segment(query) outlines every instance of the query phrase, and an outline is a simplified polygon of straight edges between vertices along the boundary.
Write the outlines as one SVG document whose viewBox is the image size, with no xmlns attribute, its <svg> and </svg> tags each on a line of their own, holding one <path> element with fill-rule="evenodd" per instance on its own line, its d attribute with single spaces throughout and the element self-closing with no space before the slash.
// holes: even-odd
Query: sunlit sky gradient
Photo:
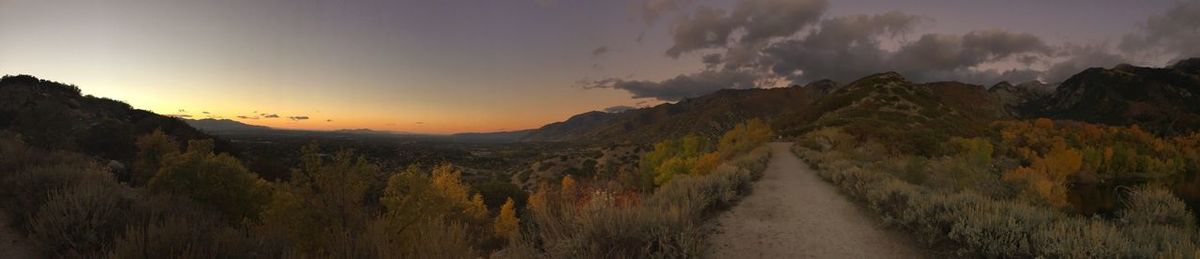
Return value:
<svg viewBox="0 0 1200 259">
<path fill-rule="evenodd" d="M 25 74 L 80 86 L 85 93 L 116 99 L 162 114 L 186 114 L 199 118 L 214 116 L 274 127 L 313 129 L 363 128 L 428 133 L 511 130 L 533 128 L 583 112 L 619 105 L 644 106 L 659 102 L 632 98 L 628 92 L 609 89 L 585 89 L 574 84 L 584 78 L 619 77 L 646 80 L 660 80 L 704 69 L 695 54 L 673 59 L 663 54 L 671 45 L 670 16 L 648 25 L 637 8 L 644 1 L 509 1 L 257 0 L 181 1 L 79 0 L 0 0 L 0 74 Z M 987 27 L 1032 33 L 1051 43 L 1115 41 L 1149 16 L 1166 11 L 1174 1 L 853 1 L 831 1 L 827 16 L 880 13 L 895 10 L 926 16 L 935 20 L 920 27 L 921 31 L 958 33 Z M 697 1 L 704 5 L 728 7 L 735 1 Z M 261 114 L 279 114 L 279 119 L 261 118 Z M 288 116 L 308 116 L 308 120 L 291 120 Z"/>
</svg>

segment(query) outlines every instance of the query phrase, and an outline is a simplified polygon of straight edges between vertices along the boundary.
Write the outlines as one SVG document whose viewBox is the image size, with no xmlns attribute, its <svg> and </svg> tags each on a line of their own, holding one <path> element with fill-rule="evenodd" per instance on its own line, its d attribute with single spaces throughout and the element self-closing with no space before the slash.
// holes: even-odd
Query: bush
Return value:
<svg viewBox="0 0 1200 259">
<path fill-rule="evenodd" d="M 151 192 L 166 193 L 189 198 L 197 203 L 221 212 L 226 219 L 236 222 L 244 218 L 256 219 L 259 213 L 268 201 L 270 195 L 265 182 L 249 171 L 235 158 L 227 154 L 213 155 L 211 141 L 190 141 L 188 152 L 164 163 L 158 174 L 151 178 L 147 187 Z"/>
<path fill-rule="evenodd" d="M 821 175 L 851 196 L 862 200 L 888 223 L 911 231 L 921 240 L 932 246 L 953 247 L 958 256 L 996 258 L 1023 258 L 1038 257 L 1061 258 L 1189 258 L 1197 256 L 1194 220 L 1182 202 L 1168 191 L 1160 188 L 1138 188 L 1130 193 L 1126 210 L 1119 215 L 1124 225 L 1097 218 L 1086 218 L 1069 214 L 1044 206 L 1038 206 L 1011 200 L 998 200 L 966 190 L 957 192 L 915 185 L 874 170 L 887 167 L 873 166 L 859 167 L 855 161 L 838 160 L 850 156 L 835 154 L 841 152 L 817 152 L 797 145 L 792 151 L 821 169 Z"/>
<path fill-rule="evenodd" d="M 72 186 L 52 192 L 45 204 L 29 216 L 30 239 L 48 256 L 57 257 L 91 257 L 93 253 L 110 244 L 113 236 L 123 230 L 130 201 L 129 191 L 107 175 L 94 175 Z"/>
<path fill-rule="evenodd" d="M 1195 225 L 1195 219 L 1185 203 L 1165 188 L 1144 187 L 1131 189 L 1125 203 L 1125 207 L 1120 213 L 1120 219 L 1123 223 L 1133 225 L 1164 225 L 1187 229 L 1192 229 Z"/>
<path fill-rule="evenodd" d="M 480 253 L 474 249 L 468 226 L 459 223 L 437 220 L 420 224 L 415 224 L 405 228 L 400 221 L 381 219 L 372 222 L 370 227 L 366 231 L 366 237 L 369 241 L 369 252 L 380 258 L 476 258 Z M 410 233 L 405 235 L 394 235 L 401 231 Z"/>
<path fill-rule="evenodd" d="M 702 257 L 705 250 L 705 238 L 699 222 L 716 209 L 727 206 L 748 189 L 750 183 L 761 175 L 769 158 L 769 148 L 763 147 L 719 165 L 710 175 L 685 175 L 668 182 L 640 204 L 625 207 L 617 205 L 613 194 L 603 191 L 592 192 L 583 204 L 578 204 L 553 188 L 543 188 L 531 197 L 527 217 L 521 220 L 522 231 L 519 238 L 506 250 L 504 257 L 521 258 L 642 258 L 646 257 L 667 258 L 691 258 Z"/>
</svg>

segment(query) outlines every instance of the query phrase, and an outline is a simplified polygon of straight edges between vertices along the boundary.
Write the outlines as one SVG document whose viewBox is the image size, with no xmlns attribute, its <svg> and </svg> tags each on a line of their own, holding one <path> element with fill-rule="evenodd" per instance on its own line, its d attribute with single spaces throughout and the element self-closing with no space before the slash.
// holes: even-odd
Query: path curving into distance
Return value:
<svg viewBox="0 0 1200 259">
<path fill-rule="evenodd" d="M 713 258 L 920 258 L 929 256 L 912 241 L 905 240 L 902 234 L 886 230 L 882 227 L 877 219 L 839 193 L 836 187 L 824 181 L 809 166 L 790 151 L 791 143 L 768 143 L 773 154 L 763 177 L 754 183 L 752 192 L 730 210 L 718 216 L 716 231 L 710 238 Z"/>
</svg>

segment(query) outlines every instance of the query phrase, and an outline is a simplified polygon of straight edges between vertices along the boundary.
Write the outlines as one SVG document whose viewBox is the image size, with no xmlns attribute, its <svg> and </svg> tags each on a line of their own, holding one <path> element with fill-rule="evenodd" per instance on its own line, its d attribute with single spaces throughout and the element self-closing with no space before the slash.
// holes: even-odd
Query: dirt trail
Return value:
<svg viewBox="0 0 1200 259">
<path fill-rule="evenodd" d="M 36 258 L 33 253 L 28 244 L 21 234 L 11 228 L 8 224 L 7 214 L 0 207 L 0 258 L 13 259 Z"/>
<path fill-rule="evenodd" d="M 790 152 L 790 143 L 770 143 L 773 156 L 762 178 L 753 184 L 753 192 L 729 211 L 719 216 L 717 230 L 710 240 L 713 258 L 917 258 L 926 257 L 925 252 L 904 239 L 902 235 L 883 229 L 875 218 L 840 194 L 836 188 L 823 180 L 801 160 Z"/>
</svg>

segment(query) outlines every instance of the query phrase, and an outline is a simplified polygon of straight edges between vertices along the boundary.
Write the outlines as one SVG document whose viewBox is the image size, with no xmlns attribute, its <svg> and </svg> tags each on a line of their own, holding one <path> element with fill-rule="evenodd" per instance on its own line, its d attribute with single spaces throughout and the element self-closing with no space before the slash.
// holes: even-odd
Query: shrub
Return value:
<svg viewBox="0 0 1200 259">
<path fill-rule="evenodd" d="M 665 258 L 694 258 L 703 256 L 705 241 L 700 221 L 715 209 L 728 205 L 749 188 L 749 183 L 760 176 L 770 155 L 769 149 L 763 147 L 719 165 L 712 173 L 705 175 L 685 175 L 666 183 L 641 204 L 626 207 L 618 206 L 613 194 L 603 191 L 592 192 L 583 204 L 576 204 L 554 188 L 543 188 L 530 197 L 527 217 L 522 220 L 520 235 L 505 252 L 504 257 L 521 258 L 642 258 L 646 257 Z"/>
<path fill-rule="evenodd" d="M 197 203 L 222 212 L 226 219 L 237 222 L 243 218 L 257 219 L 259 213 L 268 201 L 270 195 L 265 182 L 247 169 L 236 159 L 227 154 L 213 155 L 212 150 L 212 140 L 208 141 L 190 141 L 188 152 L 171 161 L 166 161 L 158 174 L 151 178 L 147 188 L 153 192 L 171 194 L 189 198 Z"/>
<path fill-rule="evenodd" d="M 408 226 L 401 225 L 402 221 L 398 221 L 382 218 L 372 222 L 365 235 L 370 245 L 367 252 L 372 253 L 379 258 L 478 258 L 479 252 L 474 249 L 468 226 L 459 223 L 436 220 Z M 404 235 L 395 235 L 399 232 L 408 232 Z"/>
<path fill-rule="evenodd" d="M 46 255 L 56 257 L 79 257 L 92 256 L 102 248 L 110 244 L 113 236 L 123 230 L 130 200 L 127 190 L 108 175 L 94 175 L 74 185 L 52 192 L 48 200 L 29 217 L 30 238 Z"/>
<path fill-rule="evenodd" d="M 1160 187 L 1141 187 L 1130 190 L 1125 202 L 1125 207 L 1119 214 L 1122 222 L 1132 225 L 1164 225 L 1187 229 L 1192 229 L 1195 225 L 1195 218 L 1185 203 L 1168 190 Z"/>
<path fill-rule="evenodd" d="M 133 162 L 132 174 L 129 179 L 130 183 L 136 186 L 144 185 L 153 177 L 158 173 L 164 162 L 172 159 L 180 153 L 178 144 L 169 136 L 164 133 L 158 128 L 155 131 L 137 138 L 136 143 L 138 150 L 135 158 Z"/>
<path fill-rule="evenodd" d="M 1097 218 L 1086 218 L 1065 213 L 1051 208 L 1010 200 L 998 200 L 966 190 L 955 192 L 911 184 L 875 170 L 878 166 L 858 167 L 853 161 L 836 160 L 847 156 L 817 152 L 797 145 L 793 152 L 825 171 L 821 175 L 851 196 L 861 199 L 888 223 L 911 231 L 928 245 L 953 247 L 959 256 L 995 258 L 1023 258 L 1038 257 L 1061 258 L 1189 258 L 1197 256 L 1194 222 L 1182 202 L 1164 189 L 1143 187 L 1131 191 L 1126 210 L 1118 214 L 1124 225 Z"/>
</svg>

